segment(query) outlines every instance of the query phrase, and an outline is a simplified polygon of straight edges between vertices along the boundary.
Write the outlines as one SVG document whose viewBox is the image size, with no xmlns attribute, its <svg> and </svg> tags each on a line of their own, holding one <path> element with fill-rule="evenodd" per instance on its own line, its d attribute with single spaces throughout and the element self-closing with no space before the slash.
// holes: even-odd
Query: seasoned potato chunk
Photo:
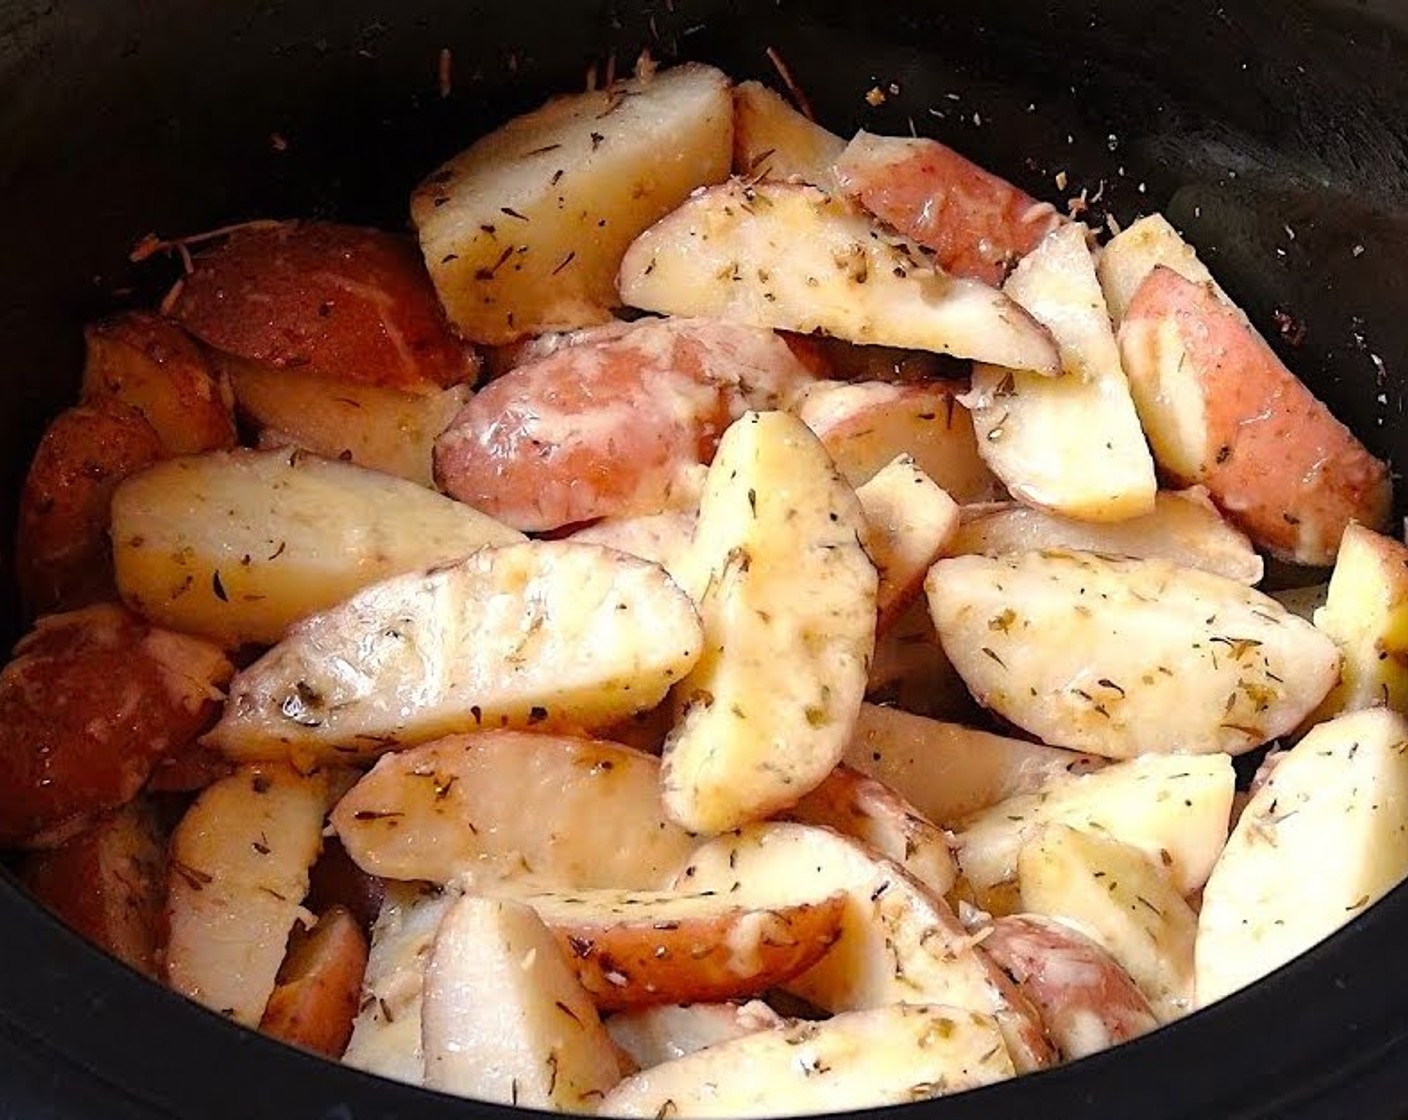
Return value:
<svg viewBox="0 0 1408 1120">
<path fill-rule="evenodd" d="M 357 1011 L 368 954 L 367 941 L 356 919 L 345 908 L 335 907 L 320 914 L 312 930 L 304 934 L 295 932 L 260 1022 L 260 1030 L 283 1041 L 336 1059 L 343 1056 Z"/>
<path fill-rule="evenodd" d="M 846 142 L 791 107 L 782 96 L 757 81 L 746 81 L 734 87 L 734 173 L 744 178 L 803 181 L 829 190 L 836 184 L 831 167 L 846 148 Z"/>
</svg>

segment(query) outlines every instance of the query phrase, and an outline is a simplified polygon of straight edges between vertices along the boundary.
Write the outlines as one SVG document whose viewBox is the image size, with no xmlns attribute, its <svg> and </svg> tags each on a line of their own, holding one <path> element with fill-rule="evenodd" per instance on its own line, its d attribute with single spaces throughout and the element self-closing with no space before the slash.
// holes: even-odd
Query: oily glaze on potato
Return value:
<svg viewBox="0 0 1408 1120">
<path fill-rule="evenodd" d="M 490 384 L 465 406 L 435 444 L 435 473 L 445 492 L 525 532 L 605 517 L 655 513 L 674 504 L 681 489 L 688 495 L 689 472 L 709 462 L 725 429 L 746 410 L 779 408 L 813 378 L 773 332 L 734 324 L 684 319 L 644 321 L 624 329 L 608 328 L 515 369 Z"/>
<path fill-rule="evenodd" d="M 1160 265 L 1143 281 L 1128 306 L 1119 330 L 1120 348 L 1133 395 L 1157 461 L 1167 473 L 1185 485 L 1203 484 L 1233 522 L 1275 557 L 1304 565 L 1332 564 L 1344 527 L 1353 520 L 1375 529 L 1384 526 L 1392 503 L 1388 467 L 1370 453 L 1289 370 L 1238 310 L 1222 301 L 1209 285 L 1195 283 Z"/>
<path fill-rule="evenodd" d="M 171 312 L 185 328 L 210 347 L 270 366 L 323 373 L 353 381 L 410 390 L 448 386 L 475 379 L 478 361 L 450 330 L 413 243 L 401 236 L 372 229 L 321 222 L 262 223 L 237 231 L 197 254 Z"/>
<path fill-rule="evenodd" d="M 636 1070 L 643 1070 L 720 1043 L 784 1025 L 787 1021 L 762 1000 L 750 1000 L 746 1002 L 663 1004 L 627 1009 L 611 1015 L 604 1023 L 617 1047 L 624 1051 Z"/>
<path fill-rule="evenodd" d="M 833 188 L 836 182 L 831 167 L 846 148 L 846 142 L 792 108 L 782 96 L 757 81 L 746 81 L 734 87 L 734 141 L 733 172 L 745 179 L 767 179 L 804 182 L 827 189 Z"/>
<path fill-rule="evenodd" d="M 198 639 L 156 629 L 116 605 L 104 604 L 44 618 L 16 645 L 14 658 L 0 672 L 0 846 L 52 847 L 77 834 L 103 814 L 126 803 L 140 790 L 158 760 L 188 747 L 214 720 L 223 685 L 234 670 L 219 650 Z"/>
<path fill-rule="evenodd" d="M 357 1009 L 368 955 L 367 941 L 355 917 L 344 908 L 335 907 L 320 913 L 312 930 L 305 933 L 296 930 L 258 1027 L 263 1033 L 334 1059 L 341 1057 L 348 1043 Z"/>
<path fill-rule="evenodd" d="M 731 158 L 733 113 L 727 77 L 709 66 L 686 64 L 576 95 L 559 97 L 487 134 L 427 178 L 411 196 L 411 214 L 431 276 L 448 315 L 466 338 L 495 346 L 535 334 L 603 323 L 619 303 L 614 280 L 623 254 L 636 235 L 681 203 L 696 187 L 726 178 Z"/>
</svg>

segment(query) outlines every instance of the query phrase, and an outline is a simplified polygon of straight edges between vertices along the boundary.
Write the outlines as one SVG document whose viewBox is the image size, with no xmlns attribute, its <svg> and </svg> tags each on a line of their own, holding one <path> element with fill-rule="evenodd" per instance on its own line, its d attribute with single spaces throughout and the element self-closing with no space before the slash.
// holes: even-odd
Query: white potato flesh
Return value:
<svg viewBox="0 0 1408 1120">
<path fill-rule="evenodd" d="M 1142 281 L 1158 266 L 1169 267 L 1194 283 L 1211 285 L 1219 297 L 1231 307 L 1231 301 L 1215 283 L 1212 276 L 1193 249 L 1161 214 L 1156 213 L 1141 218 L 1110 240 L 1101 250 L 1097 271 L 1111 318 L 1117 328 Z"/>
<path fill-rule="evenodd" d="M 459 559 L 481 547 L 523 540 L 521 535 L 476 510 L 408 481 L 349 463 L 283 449 L 263 452 L 240 450 L 169 459 L 128 478 L 115 492 L 112 503 L 112 541 L 117 584 L 122 597 L 137 613 L 172 629 L 207 636 L 230 645 L 277 642 L 293 622 L 338 603 L 368 585 L 403 572 Z"/>
<path fill-rule="evenodd" d="M 789 810 L 788 818 L 811 824 L 824 826 L 860 841 L 899 865 L 936 895 L 947 895 L 956 882 L 957 868 L 947 834 L 890 787 L 843 764 L 836 767 L 824 782 Z"/>
<path fill-rule="evenodd" d="M 1264 784 L 1253 794 L 1204 890 L 1197 935 L 1196 996 L 1201 1007 L 1263 977 L 1323 939 L 1369 907 L 1408 875 L 1408 723 L 1401 714 L 1377 708 L 1347 714 L 1316 727 L 1280 758 Z"/>
<path fill-rule="evenodd" d="M 966 556 L 938 561 L 925 580 L 937 632 L 947 654 L 977 700 L 1047 743 L 1119 759 L 1149 753 L 1245 752 L 1293 729 L 1320 701 L 1337 678 L 1340 656 L 1331 640 L 1263 594 L 1219 576 L 1154 559 L 1140 560 L 1067 550 L 1044 550 L 997 557 Z"/>
<path fill-rule="evenodd" d="M 217 360 L 229 377 L 239 412 L 258 429 L 262 446 L 291 445 L 330 459 L 340 459 L 406 479 L 433 490 L 432 451 L 435 438 L 447 427 L 472 394 L 467 386 L 459 385 L 441 391 L 420 394 L 352 381 L 345 378 L 242 361 L 221 355 Z"/>
<path fill-rule="evenodd" d="M 1157 1019 L 1164 1024 L 1189 1013 L 1193 1007 L 1194 946 L 1198 919 L 1166 869 L 1139 850 L 1103 835 L 1052 823 L 1022 849 L 1018 863 L 1022 907 L 1027 911 L 1072 922 L 1110 953 L 1145 995 Z"/>
<path fill-rule="evenodd" d="M 549 887 L 611 887 L 644 889 L 657 886 L 689 855 L 695 838 L 666 819 L 659 798 L 659 764 L 656 758 L 614 743 L 529 732 L 491 731 L 450 737 L 383 757 L 338 804 L 330 819 L 348 853 L 364 871 L 383 878 L 447 883 L 468 872 L 506 877 L 520 872 Z"/>
<path fill-rule="evenodd" d="M 741 904 L 775 907 L 814 896 L 817 891 L 844 890 L 848 899 L 839 940 L 821 961 L 784 987 L 820 1008 L 835 1013 L 905 1002 L 916 1003 L 938 1000 L 997 1019 L 1008 1051 L 1018 1070 L 1030 1070 L 1050 1064 L 1053 1054 L 1036 1013 L 1011 980 L 982 953 L 942 897 L 931 894 L 901 868 L 856 841 L 825 828 L 789 822 L 752 825 L 702 845 L 675 880 L 680 889 L 721 891 Z"/>
<path fill-rule="evenodd" d="M 711 1046 L 786 1024 L 785 1020 L 767 1004 L 757 999 L 740 1004 L 731 1002 L 715 1003 L 666 1004 L 629 1009 L 612 1015 L 605 1024 L 613 1040 L 629 1057 L 637 1069 L 647 1069 Z"/>
<path fill-rule="evenodd" d="M 368 759 L 393 749 L 482 728 L 588 728 L 602 726 L 655 706 L 698 659 L 701 641 L 698 617 L 690 601 L 658 566 L 596 545 L 536 541 L 479 551 L 458 563 L 385 581 L 294 627 L 284 641 L 235 677 L 222 719 L 205 742 L 238 759 L 304 756 L 333 759 Z"/>
<path fill-rule="evenodd" d="M 921 594 L 878 632 L 867 685 L 867 699 L 877 704 L 891 705 L 906 712 L 956 722 L 981 717 L 981 710 L 943 651 L 933 624 L 925 597 Z"/>
<path fill-rule="evenodd" d="M 991 1017 L 933 1004 L 904 1004 L 843 1014 L 822 1023 L 798 1023 L 715 1045 L 624 1079 L 601 1103 L 600 1115 L 638 1117 L 761 1117 L 828 1113 L 924 1100 L 1012 1077 L 1014 1070 Z"/>
<path fill-rule="evenodd" d="M 854 492 L 836 472 L 820 443 L 800 421 L 785 413 L 748 413 L 725 432 L 709 473 L 688 567 L 703 626 L 703 655 L 671 695 L 678 719 L 666 742 L 662 775 L 666 810 L 677 823 L 694 832 L 719 832 L 787 807 L 819 783 L 840 759 L 863 698 L 875 632 L 877 575 L 861 544 L 865 521 Z"/>
<path fill-rule="evenodd" d="M 970 508 L 964 516 L 948 547 L 949 555 L 978 554 L 993 556 L 1040 549 L 1068 549 L 1147 559 L 1163 559 L 1179 566 L 1204 570 L 1253 587 L 1262 580 L 1265 563 L 1245 535 L 1224 519 L 1200 486 L 1181 491 L 1161 491 L 1156 494 L 1152 513 L 1117 523 L 1097 523 L 1074 520 L 1018 504 Z"/>
<path fill-rule="evenodd" d="M 486 135 L 429 177 L 413 192 L 411 213 L 432 280 L 451 321 L 471 341 L 497 345 L 547 331 L 566 330 L 607 321 L 617 300 L 615 279 L 623 255 L 635 236 L 680 204 L 698 186 L 726 178 L 732 157 L 733 108 L 727 77 L 712 67 L 688 64 L 577 95 L 557 98 Z"/>
<path fill-rule="evenodd" d="M 578 982 L 549 930 L 529 906 L 509 900 L 462 896 L 442 918 L 426 968 L 422 1014 L 426 1087 L 500 1104 L 577 1113 L 590 1112 L 620 1078 L 615 1049 L 591 1001 Z"/>
<path fill-rule="evenodd" d="M 846 147 L 846 141 L 817 124 L 792 107 L 780 94 L 756 81 L 746 81 L 734 87 L 734 172 L 742 178 L 805 182 L 829 190 L 836 188 L 832 167 Z"/>
<path fill-rule="evenodd" d="M 852 342 L 932 351 L 1052 374 L 1059 372 L 1059 358 L 1050 335 L 1010 298 L 980 282 L 947 276 L 915 247 L 887 233 L 847 204 L 808 185 L 734 180 L 697 193 L 633 242 L 621 264 L 620 293 L 627 305 L 668 314 L 709 316 L 802 333 L 818 331 Z"/>
<path fill-rule="evenodd" d="M 960 869 L 976 887 L 985 888 L 1015 880 L 1019 851 L 1047 825 L 1052 823 L 1103 834 L 1139 850 L 1154 861 L 1168 866 L 1179 891 L 1187 896 L 1204 884 L 1227 838 L 1236 775 L 1228 755 L 1216 754 L 1195 756 L 1146 756 L 1112 765 L 1086 775 L 1053 782 L 1041 791 L 1014 796 L 991 806 L 962 822 L 957 834 Z"/>
<path fill-rule="evenodd" d="M 1015 795 L 1035 792 L 1066 778 L 1098 770 L 1106 764 L 1100 757 L 1015 739 L 882 706 L 864 704 L 844 756 L 844 763 L 889 785 L 931 821 L 952 826 L 970 814 Z"/>
<path fill-rule="evenodd" d="M 877 604 L 879 629 L 890 625 L 921 590 L 925 575 L 958 527 L 959 505 L 908 456 L 900 455 L 856 491 L 866 522 L 864 545 L 878 573 Z"/>
<path fill-rule="evenodd" d="M 301 912 L 310 870 L 320 851 L 322 830 L 329 799 L 329 780 L 323 772 L 304 776 L 281 764 L 244 766 L 204 790 L 182 819 L 172 836 L 168 878 L 166 980 L 173 989 L 245 1026 L 257 1026 L 273 988 L 289 935 Z"/>
<path fill-rule="evenodd" d="M 1050 331 L 1059 349 L 1063 373 L 1057 379 L 985 364 L 974 367 L 971 390 L 962 401 L 970 410 L 981 456 L 1015 496 L 1030 505 L 1084 521 L 1117 522 L 1151 513 L 1157 486 L 1153 461 L 1136 412 L 1088 245 L 1085 227 L 1070 222 L 1058 227 L 1018 264 L 1002 289 Z"/>
<path fill-rule="evenodd" d="M 683 559 L 691 550 L 697 512 L 680 510 L 645 515 L 603 519 L 572 533 L 569 539 L 582 543 L 595 544 L 627 553 L 660 565 L 679 582 L 683 568 Z"/>
</svg>

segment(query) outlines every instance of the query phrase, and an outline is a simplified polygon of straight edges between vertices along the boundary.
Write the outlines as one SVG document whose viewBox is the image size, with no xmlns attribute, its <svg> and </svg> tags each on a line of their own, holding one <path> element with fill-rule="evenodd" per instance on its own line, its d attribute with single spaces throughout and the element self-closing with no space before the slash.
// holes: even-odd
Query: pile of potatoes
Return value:
<svg viewBox="0 0 1408 1120">
<path fill-rule="evenodd" d="M 36 897 L 110 953 L 234 1021 L 387 1077 L 497 1102 L 608 1116 L 789 1115 L 927 1099 L 1091 1054 L 1186 1015 L 1256 980 L 1328 935 L 1408 876 L 1408 547 L 1383 533 L 1392 506 L 1389 473 L 1290 372 L 1163 217 L 1147 215 L 1107 241 L 931 139 L 831 135 L 765 88 L 699 65 L 645 66 L 632 79 L 552 101 L 484 137 L 424 180 L 410 198 L 416 238 L 319 222 L 254 222 L 202 240 L 160 312 L 129 311 L 89 326 L 82 398 L 44 433 L 22 495 L 15 567 L 32 627 L 0 675 L 0 837 Z M 1264 557 L 1304 573 L 1304 590 L 1263 594 Z M 1270 747 L 1250 789 L 1238 791 L 1232 758 Z"/>
</svg>

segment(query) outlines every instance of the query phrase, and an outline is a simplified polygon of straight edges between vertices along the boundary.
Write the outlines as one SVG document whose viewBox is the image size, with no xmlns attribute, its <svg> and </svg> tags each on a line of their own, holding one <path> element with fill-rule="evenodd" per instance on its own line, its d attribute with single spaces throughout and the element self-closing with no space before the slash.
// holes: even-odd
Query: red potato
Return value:
<svg viewBox="0 0 1408 1120">
<path fill-rule="evenodd" d="M 852 140 L 833 168 L 844 194 L 899 231 L 937 254 L 939 264 L 948 272 L 999 286 L 1013 263 L 1033 248 L 1064 220 L 1050 204 L 1040 202 L 933 139 L 878 136 L 862 131 Z"/>
<path fill-rule="evenodd" d="M 21 878 L 32 894 L 68 926 L 131 967 L 147 975 L 156 977 L 166 873 L 166 838 L 150 802 L 138 798 L 56 849 L 31 854 L 22 865 Z"/>
<path fill-rule="evenodd" d="M 410 390 L 472 382 L 478 373 L 477 359 L 448 326 L 415 244 L 407 238 L 377 230 L 327 223 L 294 221 L 261 225 L 238 231 L 196 256 L 194 271 L 185 278 L 172 314 L 195 336 L 214 348 L 269 365 L 304 369 L 383 386 Z"/>
<path fill-rule="evenodd" d="M 132 311 L 90 324 L 84 329 L 87 352 L 83 384 L 84 399 L 111 396 L 139 410 L 151 425 L 168 454 L 177 455 L 234 447 L 237 438 L 229 389 L 213 371 L 205 354 L 178 324 L 148 311 Z"/>
<path fill-rule="evenodd" d="M 1280 559 L 1308 565 L 1329 565 L 1334 559 L 1341 535 L 1349 521 L 1382 528 L 1391 507 L 1391 486 L 1386 465 L 1374 457 L 1281 362 L 1262 337 L 1209 286 L 1195 283 L 1160 265 L 1140 285 L 1126 311 L 1119 330 L 1121 353 L 1140 416 L 1160 467 L 1184 484 L 1203 484 L 1226 514 L 1258 544 Z"/>
<path fill-rule="evenodd" d="M 234 671 L 219 649 L 200 640 L 151 627 L 120 607 L 105 604 L 45 618 L 15 648 L 15 658 L 0 673 L 0 847 L 54 847 L 77 834 L 103 813 L 125 804 L 141 789 L 157 760 L 186 748 L 216 718 L 221 687 Z"/>
<path fill-rule="evenodd" d="M 108 535 L 111 497 L 119 483 L 128 476 L 158 461 L 165 452 L 159 435 L 139 410 L 112 397 L 102 397 L 60 413 L 49 425 L 35 453 L 20 497 L 16 554 L 16 571 L 23 601 L 32 616 L 75 608 L 115 596 L 112 558 Z"/>
<path fill-rule="evenodd" d="M 656 512 L 668 506 L 690 468 L 709 461 L 724 429 L 747 409 L 774 409 L 811 381 L 811 375 L 773 331 L 744 326 L 687 319 L 644 322 L 557 350 L 546 358 L 516 368 L 475 395 L 435 443 L 436 477 L 444 491 L 516 528 L 532 532 L 603 517 Z"/>
<path fill-rule="evenodd" d="M 1159 1025 L 1148 1001 L 1121 965 L 1102 946 L 1059 920 L 1031 914 L 1016 914 L 996 919 L 984 932 L 981 947 L 996 964 L 1012 977 L 1037 1010 L 1064 1060 L 1071 1061 L 1108 1048 L 1155 1029 Z"/>
<path fill-rule="evenodd" d="M 336 1059 L 342 1056 L 352 1031 L 368 957 L 368 942 L 357 920 L 346 908 L 334 907 L 321 914 L 312 930 L 305 933 L 296 930 L 259 1025 L 260 1031 L 282 1041 Z"/>
</svg>

